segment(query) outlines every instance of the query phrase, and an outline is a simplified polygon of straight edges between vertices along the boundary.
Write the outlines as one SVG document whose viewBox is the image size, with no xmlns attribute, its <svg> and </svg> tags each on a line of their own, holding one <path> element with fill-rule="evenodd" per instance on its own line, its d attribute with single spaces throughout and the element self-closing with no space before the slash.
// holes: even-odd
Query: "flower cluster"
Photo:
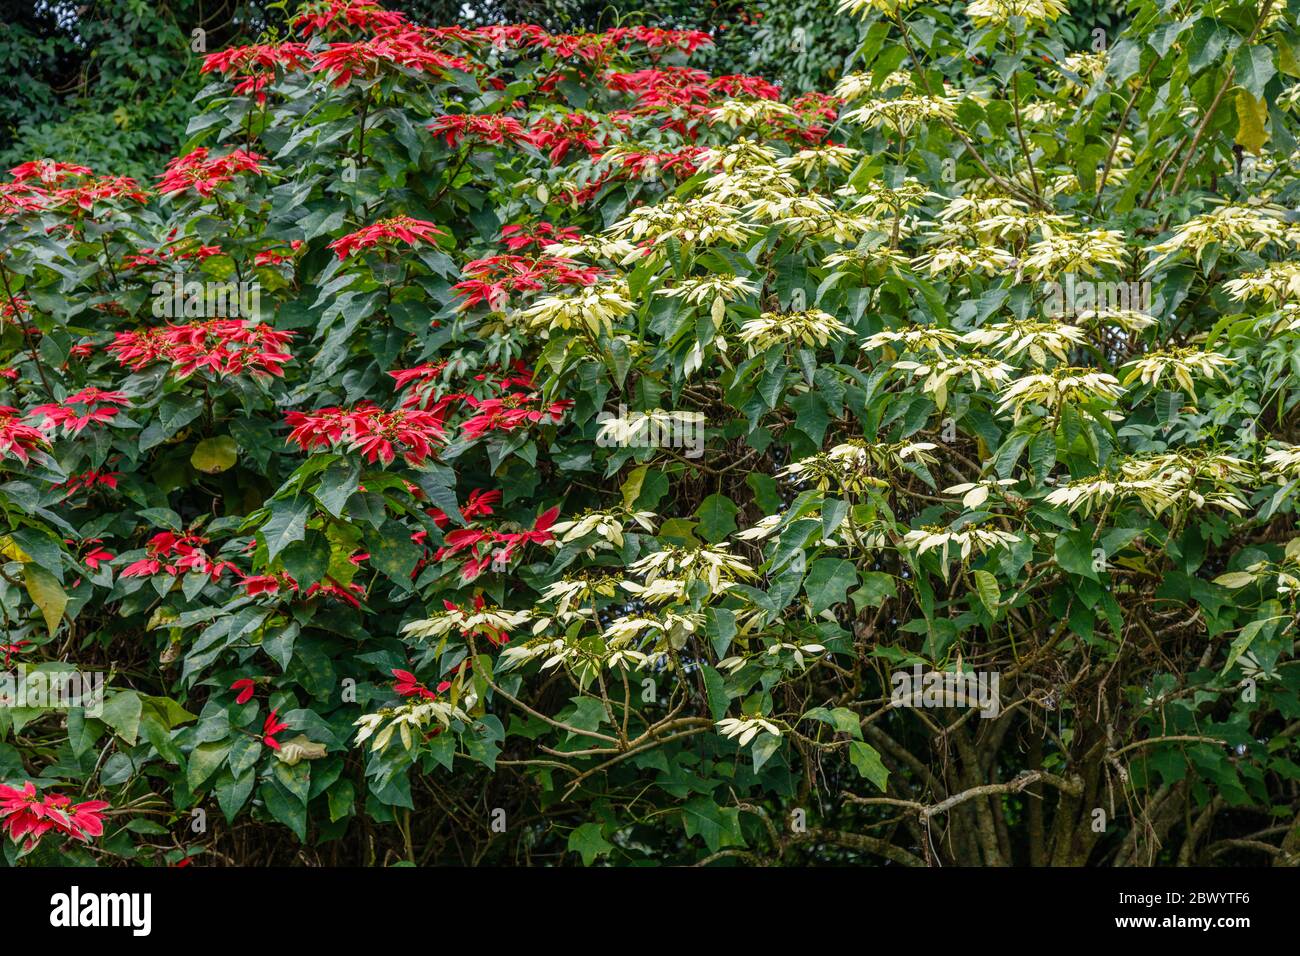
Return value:
<svg viewBox="0 0 1300 956">
<path fill-rule="evenodd" d="M 588 286 L 597 282 L 603 272 L 596 267 L 584 265 L 572 259 L 550 256 L 533 257 L 505 254 L 474 260 L 464 266 L 462 272 L 467 278 L 452 287 L 458 296 L 464 297 L 458 308 L 467 309 L 484 302 L 495 311 L 502 311 L 513 293 L 545 290 L 549 285 L 568 286 Z"/>
<path fill-rule="evenodd" d="M 236 319 L 213 319 L 204 322 L 185 325 L 173 325 L 118 333 L 107 349 L 127 368 L 137 371 L 155 362 L 169 362 L 172 366 L 172 374 L 183 379 L 200 372 L 224 376 L 246 373 L 278 377 L 283 376 L 283 365 L 293 357 L 284 349 L 293 336 L 291 332 L 276 330 L 264 324 Z"/>
<path fill-rule="evenodd" d="M 435 243 L 437 238 L 446 235 L 432 223 L 407 216 L 399 216 L 378 221 L 330 242 L 328 248 L 334 250 L 340 261 L 362 250 L 395 241 L 403 242 L 409 245 L 415 245 L 420 242 Z"/>
<path fill-rule="evenodd" d="M 130 405 L 130 399 L 121 391 L 105 391 L 95 387 L 87 387 L 69 396 L 61 402 L 49 403 L 35 406 L 28 411 L 28 416 L 37 419 L 37 426 L 44 434 L 58 429 L 64 436 L 78 434 L 92 423 L 99 424 L 110 424 L 126 405 Z"/>
<path fill-rule="evenodd" d="M 237 566 L 227 561 L 214 561 L 203 548 L 210 539 L 194 533 L 179 534 L 167 531 L 152 535 L 146 546 L 146 556 L 130 563 L 121 573 L 121 578 L 146 577 L 164 573 L 173 577 L 188 573 L 206 575 L 213 581 L 219 581 L 227 570 L 238 574 Z"/>
<path fill-rule="evenodd" d="M 16 408 L 9 406 L 0 406 L 0 454 L 11 454 L 21 462 L 27 464 L 31 453 L 48 443 L 45 433 L 35 426 L 24 423 L 25 415 Z"/>
<path fill-rule="evenodd" d="M 359 452 L 372 464 L 379 460 L 385 465 L 391 464 L 399 453 L 409 464 L 417 465 L 429 458 L 444 439 L 444 423 L 442 413 L 411 408 L 386 410 L 371 402 L 363 402 L 351 408 L 330 407 L 311 412 L 288 412 L 285 422 L 293 429 L 287 440 L 306 451 L 318 448 L 337 448 Z"/>
<path fill-rule="evenodd" d="M 208 147 L 199 147 L 184 156 L 169 160 L 165 171 L 160 177 L 159 192 L 164 195 L 172 195 L 192 188 L 201 197 L 211 197 L 219 186 L 234 180 L 236 174 L 248 172 L 259 175 L 263 172 L 260 162 L 264 157 L 239 147 L 221 156 L 212 156 Z"/>
<path fill-rule="evenodd" d="M 30 779 L 20 789 L 0 784 L 0 818 L 3 828 L 14 843 L 25 841 L 23 845 L 24 852 L 32 850 L 46 834 L 52 831 L 82 843 L 89 843 L 104 833 L 103 812 L 111 806 L 108 802 L 96 800 L 73 803 L 71 797 L 53 793 L 42 795 Z"/>
</svg>

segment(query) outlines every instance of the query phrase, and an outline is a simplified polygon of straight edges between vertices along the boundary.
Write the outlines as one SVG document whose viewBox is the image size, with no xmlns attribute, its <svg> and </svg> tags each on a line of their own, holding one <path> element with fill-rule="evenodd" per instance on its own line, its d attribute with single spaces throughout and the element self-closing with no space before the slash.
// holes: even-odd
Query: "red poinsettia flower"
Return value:
<svg viewBox="0 0 1300 956">
<path fill-rule="evenodd" d="M 332 446 L 358 451 L 372 464 L 379 460 L 390 465 L 399 453 L 411 465 L 418 465 L 433 454 L 435 445 L 445 440 L 442 416 L 437 413 L 407 408 L 388 411 L 365 401 L 351 409 L 327 408 L 310 413 L 291 412 L 286 415 L 286 421 L 293 429 L 287 440 L 305 450 Z"/>
<path fill-rule="evenodd" d="M 439 117 L 426 127 L 436 136 L 444 138 L 448 146 L 454 148 L 467 138 L 480 142 L 501 145 L 511 142 L 528 142 L 528 133 L 518 119 L 498 114 L 450 114 Z"/>
<path fill-rule="evenodd" d="M 147 556 L 128 565 L 121 573 L 121 578 L 144 577 L 162 573 L 175 576 L 185 573 L 207 574 L 213 581 L 218 581 L 226 570 L 239 572 L 234 564 L 226 561 L 213 561 L 203 548 L 209 539 L 195 534 L 177 534 L 168 531 L 155 534 L 146 545 Z"/>
<path fill-rule="evenodd" d="M 273 709 L 265 719 L 261 739 L 262 743 L 276 750 L 280 750 L 280 745 L 273 735 L 289 728 L 288 724 L 281 722 L 277 719 L 277 710 Z"/>
<path fill-rule="evenodd" d="M 30 641 L 23 639 L 13 643 L 0 644 L 0 648 L 4 653 L 4 666 L 7 671 L 9 669 L 13 654 L 22 653 L 24 647 L 30 645 Z"/>
<path fill-rule="evenodd" d="M 23 413 L 14 407 L 0 405 L 0 455 L 10 453 L 24 464 L 28 463 L 30 453 L 40 447 L 49 443 L 41 429 L 22 423 Z"/>
<path fill-rule="evenodd" d="M 435 243 L 436 237 L 446 235 L 432 223 L 403 215 L 382 220 L 339 238 L 328 245 L 342 260 L 361 250 L 396 240 L 412 245 L 421 242 Z"/>
<path fill-rule="evenodd" d="M 236 174 L 247 172 L 259 175 L 263 172 L 260 162 L 264 156 L 238 148 L 222 156 L 211 156 L 208 147 L 200 147 L 181 157 L 175 157 L 167 163 L 166 171 L 160 176 L 159 192 L 164 195 L 171 195 L 192 188 L 201 196 L 205 198 L 213 195 L 217 187 L 233 180 Z"/>
<path fill-rule="evenodd" d="M 519 252 L 534 246 L 540 249 L 549 244 L 573 241 L 581 237 L 581 231 L 574 227 L 557 227 L 547 222 L 540 222 L 531 226 L 520 224 L 506 225 L 501 232 L 502 240 L 510 252 Z"/>
<path fill-rule="evenodd" d="M 233 682 L 230 686 L 230 690 L 237 690 L 236 703 L 241 705 L 246 703 L 254 697 L 255 689 L 255 682 L 250 678 L 242 678 Z"/>
<path fill-rule="evenodd" d="M 32 781 L 26 781 L 21 790 L 0 784 L 0 825 L 15 844 L 26 839 L 24 850 L 31 850 L 47 832 L 54 831 L 84 843 L 103 834 L 103 811 L 111 806 L 106 801 L 89 801 L 73 804 L 71 798 L 58 794 L 48 794 L 42 798 Z"/>
<path fill-rule="evenodd" d="M 37 426 L 43 433 L 58 429 L 65 435 L 78 434 L 91 423 L 106 424 L 118 415 L 122 406 L 130 405 L 130 399 L 121 391 L 106 391 L 93 387 L 87 387 L 69 396 L 62 402 L 44 404 L 32 407 L 27 414 L 38 419 Z M 83 412 L 78 406 L 85 407 Z"/>
<path fill-rule="evenodd" d="M 332 33 L 351 30 L 370 32 L 398 28 L 406 23 L 406 16 L 400 12 L 386 10 L 374 0 L 327 0 L 301 6 L 291 22 L 292 26 L 305 36 L 320 33 Z"/>
<path fill-rule="evenodd" d="M 275 329 L 265 324 L 237 319 L 213 319 L 203 322 L 116 333 L 115 341 L 106 348 L 127 368 L 137 371 L 157 361 L 172 363 L 172 374 L 182 379 L 199 372 L 220 376 L 240 375 L 246 372 L 256 376 L 283 377 L 283 365 L 294 358 L 285 348 L 295 333 Z"/>
<path fill-rule="evenodd" d="M 443 681 L 438 684 L 436 690 L 431 690 L 419 681 L 411 672 L 400 669 L 393 669 L 391 672 L 396 679 L 393 690 L 401 696 L 418 696 L 429 700 L 436 699 L 437 693 L 443 693 L 452 686 L 449 681 Z"/>
</svg>

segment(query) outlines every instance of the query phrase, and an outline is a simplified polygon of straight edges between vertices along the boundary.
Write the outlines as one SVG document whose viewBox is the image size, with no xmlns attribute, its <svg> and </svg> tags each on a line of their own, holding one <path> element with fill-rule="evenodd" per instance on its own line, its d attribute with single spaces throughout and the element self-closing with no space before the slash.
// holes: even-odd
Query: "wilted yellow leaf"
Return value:
<svg viewBox="0 0 1300 956">
<path fill-rule="evenodd" d="M 28 562 L 24 567 L 24 579 L 28 593 L 32 600 L 41 610 L 51 636 L 56 632 L 68 602 L 67 595 L 60 583 L 53 575 L 38 565 Z"/>
<path fill-rule="evenodd" d="M 1264 126 L 1268 116 L 1267 105 L 1263 98 L 1257 98 L 1244 89 L 1237 92 L 1236 107 L 1239 125 L 1235 141 L 1249 151 L 1258 155 L 1269 136 Z"/>
<path fill-rule="evenodd" d="M 306 735 L 300 734 L 295 737 L 283 742 L 280 748 L 276 753 L 277 758 L 287 765 L 292 766 L 303 760 L 311 760 L 323 758 L 327 754 L 325 745 L 311 741 Z"/>
</svg>

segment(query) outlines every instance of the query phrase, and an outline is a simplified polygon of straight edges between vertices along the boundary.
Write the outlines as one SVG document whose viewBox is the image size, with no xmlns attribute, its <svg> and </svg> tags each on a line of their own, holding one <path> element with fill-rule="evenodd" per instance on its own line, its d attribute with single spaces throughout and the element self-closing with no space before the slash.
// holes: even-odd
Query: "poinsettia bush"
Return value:
<svg viewBox="0 0 1300 956">
<path fill-rule="evenodd" d="M 955 16 L 896 0 L 846 0 L 842 14 L 862 38 L 852 70 L 830 91 L 791 97 L 758 76 L 712 76 L 688 65 L 709 35 L 641 27 L 563 37 L 532 26 L 422 28 L 365 0 L 329 0 L 300 8 L 292 36 L 209 54 L 187 146 L 148 184 L 48 158 L 20 165 L 0 187 L 0 484 L 4 649 L 11 672 L 104 674 L 103 707 L 0 707 L 0 812 L 6 861 L 182 863 L 872 862 L 1054 865 L 1298 861 L 1296 605 L 1300 298 L 1294 133 L 1300 46 L 1293 5 L 1210 3 L 1181 15 L 1138 0 L 1126 33 L 1067 48 L 1056 0 L 975 0 Z M 997 699 L 897 698 L 899 674 L 990 679 Z"/>
</svg>

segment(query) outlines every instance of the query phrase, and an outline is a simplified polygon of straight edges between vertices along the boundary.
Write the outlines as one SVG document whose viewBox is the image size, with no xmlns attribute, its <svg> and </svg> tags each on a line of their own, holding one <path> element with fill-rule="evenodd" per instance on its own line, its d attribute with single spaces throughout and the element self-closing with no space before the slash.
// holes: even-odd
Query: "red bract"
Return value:
<svg viewBox="0 0 1300 956">
<path fill-rule="evenodd" d="M 606 35 L 619 41 L 625 48 L 633 43 L 641 43 L 651 50 L 672 49 L 689 54 L 701 47 L 711 46 L 715 43 L 710 35 L 702 31 L 692 30 L 676 30 L 642 26 L 636 26 L 629 28 L 614 28 L 606 31 Z"/>
<path fill-rule="evenodd" d="M 192 188 L 202 197 L 211 197 L 219 185 L 232 181 L 237 173 L 248 172 L 260 175 L 263 171 L 259 163 L 263 156 L 238 148 L 223 156 L 211 157 L 208 148 L 200 147 L 182 157 L 176 157 L 169 161 L 165 172 L 160 178 L 159 192 L 166 196 Z"/>
<path fill-rule="evenodd" d="M 499 390 L 504 391 L 517 387 L 530 391 L 534 389 L 533 374 L 524 364 L 521 360 L 515 360 L 508 371 L 503 372 L 499 366 L 490 366 L 488 371 L 494 371 L 504 376 L 493 382 Z M 494 381 L 489 374 L 485 373 L 474 376 L 476 382 Z"/>
<path fill-rule="evenodd" d="M 311 59 L 311 53 L 306 43 L 286 42 L 277 44 L 256 44 L 229 48 L 206 56 L 199 72 L 204 73 L 218 72 L 225 76 L 243 73 L 273 71 L 278 67 L 287 70 L 305 69 Z"/>
<path fill-rule="evenodd" d="M 554 507 L 538 517 L 531 530 L 509 532 L 480 528 L 458 528 L 444 534 L 444 544 L 434 554 L 434 561 L 467 553 L 461 569 L 461 583 L 469 583 L 477 578 L 495 562 L 502 566 L 497 569 L 502 570 L 527 543 L 544 544 L 552 539 L 551 529 L 558 517 L 560 508 Z M 491 505 L 500 500 L 500 492 L 486 492 L 474 491 L 461 509 L 463 517 L 468 520 L 494 513 Z M 435 508 L 428 511 L 440 528 L 445 528 L 450 521 L 445 513 Z"/>
<path fill-rule="evenodd" d="M 54 831 L 84 843 L 103 834 L 103 811 L 111 805 L 104 801 L 87 801 L 73 805 L 71 798 L 58 794 L 50 794 L 42 798 L 32 781 L 26 781 L 21 790 L 0 784 L 0 821 L 13 842 L 18 843 L 26 837 L 25 852 L 33 849 L 47 832 Z"/>
<path fill-rule="evenodd" d="M 248 575 L 243 577 L 242 582 L 246 595 L 251 596 L 262 594 L 277 594 L 283 589 L 297 591 L 298 587 L 297 583 L 289 574 L 280 574 Z"/>
<path fill-rule="evenodd" d="M 813 91 L 803 94 L 793 99 L 789 104 L 794 111 L 806 119 L 818 119 L 828 122 L 834 122 L 844 101 L 838 97 Z"/>
<path fill-rule="evenodd" d="M 544 35 L 531 39 L 530 43 L 552 51 L 557 57 L 564 58 L 576 57 L 589 63 L 605 60 L 616 45 L 616 37 L 609 33 L 583 33 L 575 34 Z"/>
<path fill-rule="evenodd" d="M 197 244 L 189 240 L 174 244 L 170 243 L 158 248 L 146 247 L 140 249 L 138 253 L 126 255 L 123 259 L 122 269 L 125 271 L 137 268 L 168 265 L 175 269 L 179 261 L 190 260 L 202 261 L 212 256 L 222 254 L 221 247 Z"/>
<path fill-rule="evenodd" d="M 322 582 L 311 585 L 304 596 L 309 599 L 319 594 L 329 596 L 346 603 L 359 610 L 361 605 L 359 598 L 365 598 L 365 589 L 358 584 L 349 584 L 345 588 L 336 583 Z"/>
<path fill-rule="evenodd" d="M 58 428 L 65 435 L 78 434 L 91 423 L 106 424 L 120 413 L 121 407 L 129 405 L 131 400 L 123 393 L 118 391 L 109 392 L 93 387 L 89 387 L 67 397 L 62 403 L 48 403 L 31 408 L 26 415 L 39 419 L 36 426 L 44 433 Z"/>
<path fill-rule="evenodd" d="M 50 192 L 45 197 L 44 208 L 49 211 L 63 212 L 75 215 L 93 210 L 96 203 L 121 199 L 128 199 L 142 203 L 148 201 L 147 193 L 130 177 L 119 176 L 115 177 L 102 177 Z"/>
<path fill-rule="evenodd" d="M 291 240 L 288 246 L 288 251 L 284 252 L 276 250 L 266 250 L 256 253 L 254 257 L 254 265 L 258 266 L 267 265 L 276 265 L 292 260 L 294 255 L 301 249 L 304 244 L 301 240 Z"/>
<path fill-rule="evenodd" d="M 338 258 L 342 260 L 360 250 L 377 246 L 382 242 L 401 241 L 413 246 L 418 242 L 434 243 L 437 237 L 446 235 L 435 224 L 404 215 L 378 221 L 331 242 L 328 247 L 336 252 Z"/>
<path fill-rule="evenodd" d="M 464 267 L 463 274 L 472 277 L 452 286 L 456 294 L 466 298 L 457 308 L 466 309 L 485 301 L 493 310 L 499 311 L 504 308 L 511 292 L 540 291 L 551 285 L 569 285 L 588 286 L 593 284 L 604 274 L 602 270 L 561 257 L 542 257 L 536 258 L 514 255 L 499 255 L 472 261 Z"/>
<path fill-rule="evenodd" d="M 728 97 L 749 96 L 773 100 L 780 99 L 781 92 L 779 87 L 760 77 L 742 74 L 716 76 L 710 79 L 710 87 Z"/>
<path fill-rule="evenodd" d="M 414 32 L 406 32 L 349 43 L 331 43 L 329 48 L 317 54 L 311 71 L 325 73 L 337 89 L 346 86 L 355 77 L 373 77 L 386 65 L 393 65 L 444 75 L 453 69 L 469 72 L 475 70 L 475 65 L 464 59 L 426 48 L 421 35 Z"/>
<path fill-rule="evenodd" d="M 111 489 L 116 489 L 121 472 L 109 471 L 102 469 L 90 469 L 70 478 L 60 486 L 66 491 L 66 495 L 70 496 L 80 490 L 89 490 L 99 485 Z"/>
<path fill-rule="evenodd" d="M 614 157 L 621 165 L 622 169 L 631 176 L 643 178 L 649 174 L 657 174 L 661 172 L 672 172 L 684 178 L 688 178 L 699 170 L 696 161 L 704 151 L 704 147 L 686 147 L 677 151 L 643 152 L 623 152 Z"/>
<path fill-rule="evenodd" d="M 530 226 L 525 224 L 514 224 L 505 226 L 501 232 L 501 237 L 508 251 L 517 252 L 536 246 L 539 250 L 546 245 L 577 240 L 582 236 L 581 231 L 574 227 L 557 227 L 547 222 L 540 222 Z"/>
<path fill-rule="evenodd" d="M 7 671 L 11 664 L 12 656 L 23 652 L 23 648 L 31 644 L 31 641 L 23 639 L 13 643 L 0 644 L 0 648 L 4 653 L 4 667 Z"/>
<path fill-rule="evenodd" d="M 266 100 L 264 90 L 275 79 L 277 68 L 287 72 L 306 69 L 312 55 L 306 44 L 289 42 L 278 44 L 257 44 L 234 48 L 207 55 L 200 73 L 218 72 L 227 77 L 238 76 L 232 92 L 236 96 L 255 94 L 259 105 L 264 105 Z"/>
<path fill-rule="evenodd" d="M 82 541 L 82 546 L 89 548 L 80 558 L 92 572 L 97 571 L 100 565 L 113 560 L 116 555 L 102 547 L 98 547 L 104 542 L 100 538 L 89 538 Z M 70 539 L 67 543 L 71 544 Z"/>
<path fill-rule="evenodd" d="M 390 464 L 399 452 L 409 464 L 418 465 L 433 453 L 435 445 L 443 440 L 444 427 L 441 414 L 409 408 L 387 411 L 372 403 L 365 402 L 351 409 L 333 407 L 321 409 L 311 413 L 289 412 L 285 419 L 293 430 L 287 440 L 308 451 L 323 447 L 332 447 L 361 452 L 368 462 Z"/>
<path fill-rule="evenodd" d="M 501 49 L 517 48 L 521 46 L 536 44 L 548 36 L 542 27 L 532 24 L 507 24 L 505 25 L 493 25 L 476 28 L 471 32 L 473 36 L 484 40 Z"/>
<path fill-rule="evenodd" d="M 217 375 L 237 375 L 246 372 L 257 375 L 283 376 L 282 366 L 293 358 L 284 348 L 293 337 L 293 333 L 274 329 L 267 325 L 238 319 L 213 319 L 205 322 L 116 333 L 115 341 L 106 348 L 127 368 L 136 371 L 156 361 L 167 361 L 173 365 L 173 374 L 182 379 L 202 370 Z"/>
<path fill-rule="evenodd" d="M 280 745 L 273 735 L 289 728 L 288 724 L 281 722 L 277 719 L 277 710 L 273 709 L 265 719 L 262 734 L 261 742 L 275 750 L 280 750 Z"/>
<path fill-rule="evenodd" d="M 707 72 L 689 67 L 667 66 L 623 73 L 610 73 L 604 79 L 611 90 L 632 94 L 640 105 L 665 106 L 683 105 L 690 103 L 706 103 L 714 99 L 714 91 L 710 84 L 711 77 Z"/>
<path fill-rule="evenodd" d="M 538 117 L 529 127 L 526 140 L 539 150 L 546 151 L 552 164 L 557 165 L 563 160 L 572 146 L 579 146 L 586 150 L 589 156 L 597 156 L 604 148 L 604 142 L 594 134 L 598 127 L 597 122 L 591 117 L 576 113 L 563 115 Z"/>
<path fill-rule="evenodd" d="M 524 142 L 528 140 L 528 134 L 518 119 L 498 114 L 454 114 L 439 117 L 426 127 L 436 136 L 442 136 L 449 147 L 456 147 L 463 139 L 468 138 L 483 142 L 502 145 L 508 142 Z"/>
<path fill-rule="evenodd" d="M 12 182 L 10 183 L 0 183 L 0 216 L 8 216 L 26 213 L 39 212 L 43 207 L 45 191 L 26 183 Z"/>
<path fill-rule="evenodd" d="M 504 549 L 495 555 L 502 562 L 510 562 L 516 551 L 528 543 L 544 544 L 550 541 L 553 537 L 549 529 L 553 526 L 559 515 L 558 506 L 548 510 L 537 518 L 532 530 L 519 532 L 494 532 L 494 542 L 505 545 Z"/>
<path fill-rule="evenodd" d="M 232 563 L 224 561 L 213 562 L 203 548 L 209 539 L 193 534 L 178 535 L 172 532 L 162 532 L 152 537 L 146 547 L 147 557 L 133 562 L 122 571 L 120 578 L 143 577 L 161 573 L 175 576 L 184 572 L 206 574 L 214 581 L 219 580 L 226 570 L 238 571 Z"/>
<path fill-rule="evenodd" d="M 316 33 L 333 33 L 351 30 L 369 32 L 403 26 L 407 21 L 405 15 L 399 12 L 386 10 L 374 0 L 327 0 L 323 2 L 303 5 L 290 24 L 306 37 Z"/>
<path fill-rule="evenodd" d="M 394 690 L 401 696 L 419 696 L 425 699 L 436 699 L 437 693 L 445 692 L 452 685 L 447 681 L 443 681 L 439 684 L 436 692 L 429 689 L 416 678 L 414 674 L 409 671 L 394 668 L 391 672 L 397 679 L 394 683 Z"/>
<path fill-rule="evenodd" d="M 545 406 L 535 406 L 536 399 L 523 393 L 514 393 L 504 397 L 481 400 L 466 395 L 465 400 L 477 413 L 462 424 L 462 434 L 469 439 L 476 439 L 491 431 L 512 431 L 530 424 L 547 423 L 557 423 L 562 420 L 564 412 L 573 405 L 573 401 L 568 399 L 557 401 Z"/>
<path fill-rule="evenodd" d="M 38 428 L 22 423 L 23 414 L 18 409 L 8 406 L 0 406 L 0 455 L 11 454 L 24 464 L 28 463 L 30 453 L 41 446 L 47 446 L 48 442 L 43 432 Z"/>
<path fill-rule="evenodd" d="M 468 521 L 478 517 L 494 514 L 492 505 L 499 503 L 502 497 L 502 492 L 498 490 L 488 491 L 476 489 L 471 491 L 465 503 L 460 509 L 463 517 Z"/>
<path fill-rule="evenodd" d="M 8 170 L 15 183 L 27 183 L 34 180 L 46 186 L 58 185 L 71 176 L 94 175 L 89 167 L 41 159 L 24 163 Z"/>
<path fill-rule="evenodd" d="M 230 685 L 230 689 L 238 691 L 236 699 L 236 703 L 240 705 L 247 703 L 254 696 L 255 690 L 255 682 L 250 678 L 242 678 L 235 681 Z"/>
</svg>

